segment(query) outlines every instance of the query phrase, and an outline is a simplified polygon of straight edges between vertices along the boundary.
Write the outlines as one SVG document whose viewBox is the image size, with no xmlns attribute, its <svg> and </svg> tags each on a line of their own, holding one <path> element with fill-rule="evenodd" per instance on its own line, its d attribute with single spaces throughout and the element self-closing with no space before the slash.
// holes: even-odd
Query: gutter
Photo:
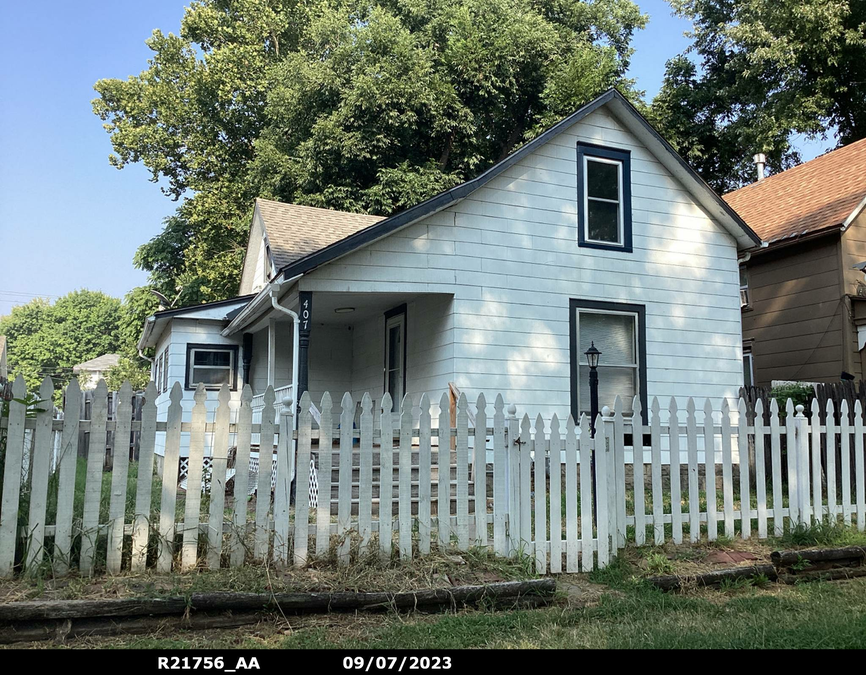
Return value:
<svg viewBox="0 0 866 675">
<path fill-rule="evenodd" d="M 221 332 L 222 337 L 227 337 L 239 331 L 257 317 L 259 311 L 264 309 L 267 305 L 265 303 L 270 297 L 273 291 L 279 294 L 286 285 L 290 285 L 301 278 L 302 274 L 280 281 L 276 280 L 269 283 L 254 297 L 250 301 L 241 311 Z M 281 273 L 278 278 L 282 277 Z"/>
</svg>

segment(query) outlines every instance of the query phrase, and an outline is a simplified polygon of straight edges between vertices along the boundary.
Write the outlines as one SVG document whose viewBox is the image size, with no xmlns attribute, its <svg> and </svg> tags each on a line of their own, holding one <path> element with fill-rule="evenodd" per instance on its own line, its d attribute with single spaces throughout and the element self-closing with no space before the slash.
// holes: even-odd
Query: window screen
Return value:
<svg viewBox="0 0 866 675">
<path fill-rule="evenodd" d="M 188 352 L 187 388 L 194 388 L 199 382 L 210 388 L 218 388 L 223 384 L 227 384 L 234 389 L 235 384 L 234 380 L 236 351 L 231 348 L 219 348 L 189 347 Z"/>
<path fill-rule="evenodd" d="M 602 353 L 597 371 L 599 378 L 599 410 L 606 405 L 613 408 L 616 395 L 621 397 L 624 411 L 631 412 L 633 397 L 639 393 L 639 363 L 637 339 L 638 331 L 637 314 L 625 313 L 601 312 L 591 310 L 577 309 L 577 341 L 579 358 L 578 377 L 578 403 L 579 413 L 590 414 L 589 368 L 584 354 L 592 342 Z"/>
<path fill-rule="evenodd" d="M 603 161 L 587 157 L 585 174 L 586 178 L 586 238 L 591 241 L 618 244 L 622 244 L 621 219 L 620 162 Z"/>
</svg>

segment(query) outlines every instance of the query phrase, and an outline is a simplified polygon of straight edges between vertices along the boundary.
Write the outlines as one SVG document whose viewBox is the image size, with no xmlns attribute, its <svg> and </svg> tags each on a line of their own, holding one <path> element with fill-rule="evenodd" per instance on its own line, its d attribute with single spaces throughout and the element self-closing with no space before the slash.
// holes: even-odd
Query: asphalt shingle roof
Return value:
<svg viewBox="0 0 866 675">
<path fill-rule="evenodd" d="M 73 366 L 73 373 L 77 373 L 83 370 L 88 371 L 104 371 L 118 365 L 121 356 L 117 354 L 105 354 L 77 365 Z"/>
<path fill-rule="evenodd" d="M 866 195 L 866 138 L 725 195 L 722 197 L 763 240 L 771 243 L 840 226 Z"/>
<path fill-rule="evenodd" d="M 373 216 L 279 202 L 258 198 L 256 202 L 264 224 L 275 266 L 278 270 L 302 258 L 382 220 L 383 216 Z"/>
</svg>

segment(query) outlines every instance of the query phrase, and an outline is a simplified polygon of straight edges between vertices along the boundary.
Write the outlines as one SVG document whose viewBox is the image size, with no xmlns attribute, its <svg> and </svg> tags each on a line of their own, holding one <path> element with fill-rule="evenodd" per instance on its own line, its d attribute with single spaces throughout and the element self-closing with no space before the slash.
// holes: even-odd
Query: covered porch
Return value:
<svg viewBox="0 0 866 675">
<path fill-rule="evenodd" d="M 389 393 L 397 410 L 404 395 L 409 394 L 415 406 L 425 391 L 435 405 L 454 377 L 452 294 L 371 293 L 300 291 L 293 289 L 278 299 L 278 308 L 271 302 L 264 305 L 258 316 L 248 318 L 248 324 L 239 328 L 233 324 L 226 331 L 243 334 L 242 369 L 243 381 L 250 384 L 253 392 L 253 423 L 260 423 L 267 386 L 273 386 L 275 393 L 274 407 L 278 411 L 284 398 L 299 399 L 293 392 L 308 392 L 317 407 L 325 391 L 330 392 L 336 408 L 345 392 L 350 392 L 359 417 L 361 397 L 368 392 L 373 400 L 374 415 L 379 416 L 383 394 Z M 289 312 L 298 314 L 297 325 Z"/>
</svg>

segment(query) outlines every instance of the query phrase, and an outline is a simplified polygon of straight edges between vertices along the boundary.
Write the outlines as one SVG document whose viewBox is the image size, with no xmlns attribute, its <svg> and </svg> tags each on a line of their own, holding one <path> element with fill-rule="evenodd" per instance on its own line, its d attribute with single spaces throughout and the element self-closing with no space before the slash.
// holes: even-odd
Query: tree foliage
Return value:
<svg viewBox="0 0 866 675">
<path fill-rule="evenodd" d="M 668 62 L 663 88 L 653 102 L 652 114 L 661 131 L 712 186 L 722 193 L 754 180 L 753 154 L 765 152 L 771 170 L 782 171 L 800 160 L 792 144 L 795 133 L 813 137 L 837 133 L 840 145 L 866 137 L 866 0 L 670 0 L 676 12 L 694 22 L 693 43 L 688 52 Z"/>
<path fill-rule="evenodd" d="M 120 328 L 122 311 L 120 301 L 100 292 L 80 290 L 69 293 L 52 304 L 39 298 L 24 305 L 14 307 L 10 314 L 0 319 L 0 334 L 4 334 L 8 341 L 8 363 L 10 379 L 22 374 L 30 390 L 35 391 L 45 376 L 51 376 L 56 388 L 65 387 L 72 377 L 72 366 L 104 354 L 117 352 L 121 346 Z"/>
<path fill-rule="evenodd" d="M 154 54 L 145 71 L 126 80 L 99 80 L 93 110 L 105 121 L 115 152 L 110 161 L 118 168 L 141 161 L 172 198 L 185 199 L 160 235 L 140 248 L 134 263 L 151 273 L 152 283 L 169 298 L 180 292 L 179 305 L 224 298 L 236 293 L 253 198 L 260 196 L 329 208 L 386 215 L 403 209 L 478 173 L 612 85 L 636 97 L 626 77 L 632 33 L 646 23 L 633 0 L 324 0 L 197 0 L 186 10 L 178 37 L 155 31 L 148 44 Z"/>
</svg>

